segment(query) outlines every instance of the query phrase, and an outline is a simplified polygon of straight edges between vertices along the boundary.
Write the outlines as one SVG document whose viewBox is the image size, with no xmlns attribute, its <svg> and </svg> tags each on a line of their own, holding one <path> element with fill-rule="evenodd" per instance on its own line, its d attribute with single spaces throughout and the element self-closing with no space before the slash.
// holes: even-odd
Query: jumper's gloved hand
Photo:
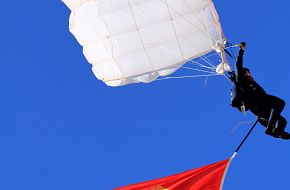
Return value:
<svg viewBox="0 0 290 190">
<path fill-rule="evenodd" d="M 242 42 L 239 44 L 237 45 L 241 48 L 239 49 L 245 50 L 246 46 L 246 42 Z"/>
</svg>

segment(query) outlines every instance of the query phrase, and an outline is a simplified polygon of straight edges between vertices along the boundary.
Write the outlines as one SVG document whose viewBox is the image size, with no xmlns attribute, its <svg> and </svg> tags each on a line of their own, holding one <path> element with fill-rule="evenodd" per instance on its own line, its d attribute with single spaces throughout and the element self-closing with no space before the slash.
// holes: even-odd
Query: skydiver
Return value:
<svg viewBox="0 0 290 190">
<path fill-rule="evenodd" d="M 266 127 L 265 133 L 272 136 L 276 138 L 290 139 L 290 134 L 285 131 L 287 121 L 281 114 L 285 106 L 285 101 L 280 98 L 271 95 L 266 93 L 266 92 L 252 77 L 249 69 L 243 67 L 243 57 L 246 46 L 246 42 L 241 42 L 239 45 L 240 48 L 236 63 L 236 73 L 232 71 L 228 73 L 232 76 L 229 78 L 233 81 L 234 86 L 232 90 L 231 105 L 237 108 L 242 112 L 249 110 L 258 117 L 259 123 L 265 127 Z"/>
</svg>

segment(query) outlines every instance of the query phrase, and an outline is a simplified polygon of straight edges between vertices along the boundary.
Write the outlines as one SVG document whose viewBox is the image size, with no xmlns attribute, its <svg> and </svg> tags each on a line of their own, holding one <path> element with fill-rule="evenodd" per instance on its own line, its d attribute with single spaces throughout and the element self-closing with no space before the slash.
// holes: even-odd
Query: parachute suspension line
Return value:
<svg viewBox="0 0 290 190">
<path fill-rule="evenodd" d="M 213 74 L 209 75 L 201 75 L 187 76 L 172 77 L 165 77 L 157 79 L 156 81 L 166 80 L 171 79 L 178 79 L 193 78 L 204 77 L 219 76 L 219 74 Z"/>
<path fill-rule="evenodd" d="M 189 60 L 188 62 L 192 65 L 194 65 L 198 66 L 202 68 L 211 69 L 209 70 L 214 70 L 214 67 L 209 67 L 202 64 L 198 62 L 193 60 Z"/>
<path fill-rule="evenodd" d="M 210 65 L 211 69 L 211 71 L 214 71 L 216 73 L 221 74 L 216 71 L 216 70 L 218 66 L 214 65 L 215 64 L 211 62 L 211 60 L 206 57 L 201 56 L 200 59 L 201 57 L 201 61 L 202 60 L 209 65 Z M 224 56 L 221 55 L 217 53 L 213 54 L 216 56 L 217 56 L 223 60 L 224 60 Z"/>
<path fill-rule="evenodd" d="M 216 71 L 216 66 L 212 63 L 210 59 L 207 59 L 212 56 L 216 56 L 219 54 L 215 52 L 216 53 L 214 53 L 204 56 L 199 57 L 198 60 L 201 60 L 209 65 L 210 67 L 203 65 L 202 63 L 198 62 L 197 61 L 193 59 L 189 61 L 190 64 L 196 66 L 198 66 L 204 69 L 200 70 L 202 69 L 197 69 L 190 67 L 182 67 L 185 68 L 191 69 L 193 70 L 202 72 L 206 72 L 210 74 L 214 74 L 218 73 Z M 206 86 L 207 82 L 208 77 L 207 77 L 205 83 Z M 209 70 L 204 70 L 207 69 Z"/>
<path fill-rule="evenodd" d="M 212 52 L 214 53 L 211 53 L 207 55 L 203 56 L 203 57 L 207 58 L 215 56 L 219 53 L 215 52 Z M 202 58 L 200 58 L 195 59 L 198 60 Z"/>
<path fill-rule="evenodd" d="M 194 65 L 199 65 L 200 67 L 207 68 L 211 70 L 215 70 L 216 66 L 206 57 L 205 56 L 201 56 L 200 55 L 199 60 L 201 60 L 208 64 L 210 67 L 204 65 L 192 59 L 193 60 L 190 60 L 188 61 Z"/>
<path fill-rule="evenodd" d="M 199 69 L 197 69 L 189 67 L 184 66 L 182 67 L 181 68 L 189 70 L 197 71 L 211 74 L 216 74 L 216 72 L 203 70 Z"/>
<path fill-rule="evenodd" d="M 209 78 L 209 77 L 210 76 L 206 77 L 205 82 L 205 86 L 207 86 L 207 82 Z"/>
<path fill-rule="evenodd" d="M 194 60 L 190 60 L 190 62 L 194 65 L 196 64 L 200 66 L 200 67 L 207 68 L 211 70 L 215 70 L 216 69 L 216 65 L 213 64 L 208 58 L 215 56 L 216 56 L 220 57 L 218 53 L 217 52 L 213 52 L 213 53 L 203 56 L 200 57 Z M 207 64 L 211 66 L 209 67 L 205 66 L 198 62 L 199 61 L 201 61 L 199 60 L 206 62 L 206 60 L 208 60 Z"/>
<path fill-rule="evenodd" d="M 236 155 L 244 143 L 247 139 L 250 134 L 253 130 L 257 124 L 259 120 L 257 119 L 255 123 L 253 125 L 249 131 L 240 144 L 235 151 L 235 153 Z"/>
<path fill-rule="evenodd" d="M 210 68 L 215 68 L 216 67 L 208 58 L 201 56 L 200 58 L 206 63 L 212 67 Z"/>
</svg>

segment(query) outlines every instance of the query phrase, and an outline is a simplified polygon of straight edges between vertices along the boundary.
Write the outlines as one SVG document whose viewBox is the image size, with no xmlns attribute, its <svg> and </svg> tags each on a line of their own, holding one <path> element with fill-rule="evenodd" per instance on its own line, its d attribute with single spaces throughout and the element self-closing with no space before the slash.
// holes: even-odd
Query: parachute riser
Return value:
<svg viewBox="0 0 290 190">
<path fill-rule="evenodd" d="M 239 47 L 239 44 L 237 44 L 233 45 L 232 43 L 228 42 L 227 41 L 226 37 L 224 40 L 224 44 L 223 46 L 218 43 L 215 48 L 219 50 L 217 51 L 221 53 L 221 57 L 222 61 L 216 68 L 216 72 L 219 74 L 224 75 L 225 70 L 226 71 L 230 73 L 232 72 L 231 68 L 229 64 L 229 62 L 226 57 L 226 54 L 234 60 L 236 60 L 233 54 L 232 49 L 230 53 L 229 49 L 235 48 L 233 47 Z"/>
</svg>

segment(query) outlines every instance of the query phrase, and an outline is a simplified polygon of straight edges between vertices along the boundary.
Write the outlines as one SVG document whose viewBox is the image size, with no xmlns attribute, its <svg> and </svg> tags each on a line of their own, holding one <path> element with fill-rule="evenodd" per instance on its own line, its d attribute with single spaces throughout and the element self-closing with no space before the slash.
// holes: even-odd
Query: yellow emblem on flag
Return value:
<svg viewBox="0 0 290 190">
<path fill-rule="evenodd" d="M 161 186 L 158 186 L 158 187 L 151 189 L 154 190 L 170 190 Z"/>
</svg>

